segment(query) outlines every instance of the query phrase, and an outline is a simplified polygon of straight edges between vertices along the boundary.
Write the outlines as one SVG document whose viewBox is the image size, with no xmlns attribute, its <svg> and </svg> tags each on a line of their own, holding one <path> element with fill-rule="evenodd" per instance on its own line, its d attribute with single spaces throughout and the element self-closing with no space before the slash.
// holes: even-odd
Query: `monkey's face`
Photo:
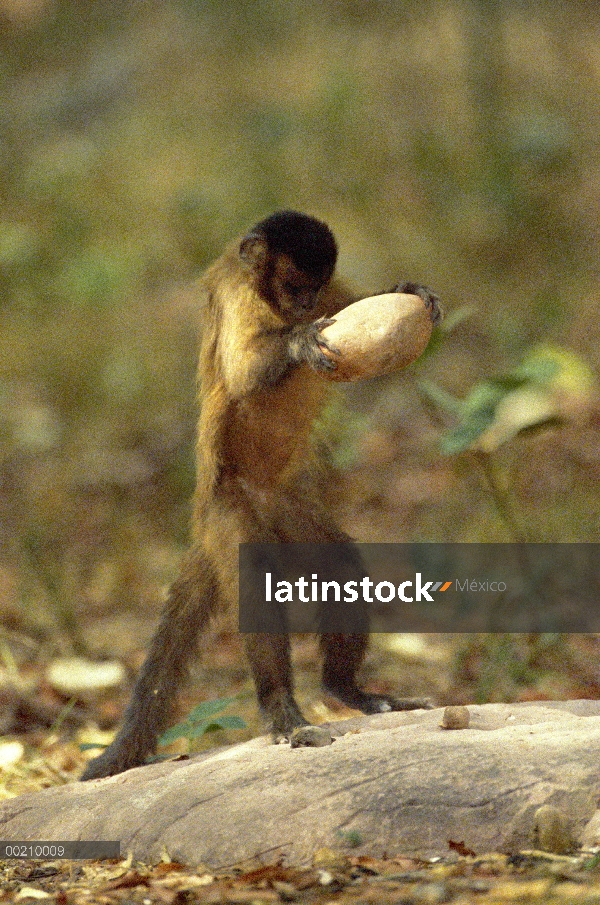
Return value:
<svg viewBox="0 0 600 905">
<path fill-rule="evenodd" d="M 240 241 L 239 256 L 243 266 L 251 272 L 260 296 L 289 323 L 308 322 L 314 319 L 321 291 L 331 278 L 335 269 L 337 249 L 334 237 L 327 226 L 314 218 L 292 211 L 281 211 L 260 222 Z"/>
<path fill-rule="evenodd" d="M 296 267 L 287 255 L 281 254 L 275 257 L 273 269 L 270 275 L 269 284 L 271 301 L 287 320 L 300 322 L 312 320 L 319 301 L 321 291 L 326 281 L 305 273 Z"/>
</svg>

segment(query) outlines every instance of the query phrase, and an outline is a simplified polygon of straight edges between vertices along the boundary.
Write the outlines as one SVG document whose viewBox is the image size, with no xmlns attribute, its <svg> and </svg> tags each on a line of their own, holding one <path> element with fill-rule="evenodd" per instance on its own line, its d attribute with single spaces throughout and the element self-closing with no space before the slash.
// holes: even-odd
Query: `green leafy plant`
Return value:
<svg viewBox="0 0 600 905">
<path fill-rule="evenodd" d="M 163 733 L 158 740 L 158 745 L 162 747 L 168 745 L 181 738 L 186 739 L 191 749 L 193 743 L 207 733 L 219 730 L 243 729 L 247 726 L 242 718 L 236 715 L 218 715 L 238 700 L 238 697 L 227 697 L 203 702 L 193 709 L 185 720 L 175 725 Z"/>
<path fill-rule="evenodd" d="M 352 830 L 346 831 L 339 829 L 335 833 L 344 844 L 351 848 L 355 848 L 363 844 L 364 840 L 360 832 L 356 830 Z"/>
<path fill-rule="evenodd" d="M 504 479 L 495 455 L 500 446 L 513 440 L 522 432 L 534 430 L 551 423 L 558 426 L 570 421 L 585 420 L 593 409 L 597 392 L 595 376 L 587 363 L 571 351 L 548 344 L 540 344 L 530 349 L 519 364 L 505 374 L 476 382 L 464 399 L 456 398 L 432 382 L 421 381 L 420 388 L 437 411 L 454 424 L 441 436 L 440 445 L 443 452 L 452 456 L 470 454 L 464 460 L 467 466 L 479 466 L 483 479 L 483 485 L 511 540 L 519 545 L 529 539 L 528 524 L 519 517 L 512 495 L 511 484 Z M 547 674 L 554 674 L 556 661 L 564 661 L 569 655 L 565 640 L 568 636 L 558 633 L 536 633 L 516 635 L 505 633 L 476 633 L 467 635 L 455 654 L 454 673 L 458 684 L 471 686 L 470 693 L 477 702 L 511 699 L 517 695 L 518 689 L 534 685 Z M 528 558 L 517 549 L 519 567 L 529 589 L 539 587 L 539 579 Z"/>
<path fill-rule="evenodd" d="M 458 399 L 431 381 L 421 380 L 420 389 L 436 409 L 457 422 L 441 437 L 440 446 L 446 455 L 457 455 L 467 451 L 474 453 L 484 474 L 487 487 L 496 509 L 514 541 L 526 540 L 514 516 L 508 495 L 497 477 L 492 454 L 503 444 L 513 439 L 517 434 L 552 422 L 558 424 L 587 417 L 591 410 L 597 393 L 596 381 L 590 366 L 573 352 L 551 344 L 538 344 L 530 350 L 517 367 L 503 375 L 477 382 L 464 399 Z"/>
<path fill-rule="evenodd" d="M 219 716 L 219 714 L 241 698 L 241 694 L 234 697 L 226 697 L 203 702 L 193 709 L 186 719 L 165 731 L 158 739 L 158 747 L 164 747 L 182 738 L 188 741 L 188 750 L 191 751 L 194 742 L 201 738 L 204 734 L 220 730 L 247 728 L 245 721 L 237 715 L 231 715 Z M 109 747 L 95 742 L 93 743 L 83 743 L 79 745 L 80 751 Z M 164 760 L 169 755 L 156 755 L 149 758 L 147 762 L 154 762 Z"/>
<path fill-rule="evenodd" d="M 595 393 L 595 378 L 587 363 L 570 351 L 550 344 L 541 344 L 534 347 L 516 368 L 504 375 L 476 383 L 464 400 L 459 400 L 430 381 L 421 381 L 421 389 L 436 406 L 458 419 L 458 423 L 442 437 L 441 446 L 443 452 L 452 456 L 471 448 L 491 452 L 523 430 L 552 421 L 562 421 L 588 412 Z"/>
</svg>

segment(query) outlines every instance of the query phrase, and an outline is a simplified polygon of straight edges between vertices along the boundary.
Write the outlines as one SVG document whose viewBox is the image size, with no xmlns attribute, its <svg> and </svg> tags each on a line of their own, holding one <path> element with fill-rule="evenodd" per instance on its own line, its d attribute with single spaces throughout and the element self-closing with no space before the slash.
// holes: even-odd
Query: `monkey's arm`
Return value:
<svg viewBox="0 0 600 905">
<path fill-rule="evenodd" d="M 332 370 L 336 367 L 335 360 L 324 354 L 323 349 L 335 354 L 337 350 L 329 346 L 320 333 L 328 325 L 331 317 L 361 297 L 344 282 L 334 277 L 322 290 L 312 321 L 289 325 L 265 311 L 255 312 L 256 316 L 250 320 L 247 312 L 230 306 L 222 306 L 225 321 L 221 333 L 227 340 L 221 343 L 220 354 L 226 387 L 232 398 L 242 398 L 255 391 L 276 385 L 296 367 L 305 364 L 317 371 Z"/>
<path fill-rule="evenodd" d="M 337 350 L 329 346 L 320 331 L 331 323 L 330 319 L 320 318 L 314 322 L 298 324 L 293 326 L 265 327 L 243 335 L 234 349 L 222 348 L 221 353 L 221 368 L 227 390 L 232 399 L 241 399 L 266 388 L 276 386 L 296 367 L 305 364 L 315 370 L 329 370 L 336 367 L 335 362 L 324 354 L 324 348 L 335 354 Z"/>
</svg>

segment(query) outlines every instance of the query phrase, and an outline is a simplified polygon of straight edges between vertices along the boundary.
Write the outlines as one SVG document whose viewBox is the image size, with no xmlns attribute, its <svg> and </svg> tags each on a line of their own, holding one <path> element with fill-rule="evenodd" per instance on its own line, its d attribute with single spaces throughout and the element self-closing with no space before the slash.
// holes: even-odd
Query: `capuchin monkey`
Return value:
<svg viewBox="0 0 600 905">
<path fill-rule="evenodd" d="M 193 519 L 193 544 L 169 595 L 163 615 L 134 688 L 121 730 L 111 745 L 85 768 L 83 779 L 101 778 L 143 764 L 172 717 L 176 694 L 196 653 L 199 634 L 207 630 L 213 616 L 237 604 L 239 543 L 350 543 L 350 538 L 337 527 L 320 493 L 328 467 L 311 443 L 311 430 L 328 394 L 329 384 L 318 372 L 336 368 L 336 350 L 329 347 L 321 331 L 332 322 L 330 317 L 356 299 L 334 277 L 338 246 L 327 224 L 299 212 L 284 210 L 261 221 L 248 233 L 231 244 L 201 280 L 206 304 L 199 368 L 201 399 L 197 447 L 197 483 Z M 288 635 L 264 633 L 245 635 L 245 645 L 260 707 L 276 740 L 288 739 L 295 728 L 308 725 L 294 699 Z M 322 634 L 323 688 L 342 702 L 367 714 L 429 706 L 422 700 L 402 700 L 361 691 L 355 680 L 366 651 L 368 634 Z M 437 297 L 419 284 L 404 283 L 394 290 L 420 295 L 434 323 L 441 317 Z"/>
</svg>

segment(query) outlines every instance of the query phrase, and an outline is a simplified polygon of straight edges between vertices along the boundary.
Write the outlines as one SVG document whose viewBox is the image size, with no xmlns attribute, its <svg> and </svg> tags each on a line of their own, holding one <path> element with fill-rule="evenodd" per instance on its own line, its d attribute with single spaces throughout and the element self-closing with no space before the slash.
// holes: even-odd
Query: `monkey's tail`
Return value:
<svg viewBox="0 0 600 905">
<path fill-rule="evenodd" d="M 203 550 L 197 547 L 190 553 L 179 577 L 172 586 L 160 623 L 134 687 L 130 703 L 125 713 L 122 727 L 112 744 L 101 755 L 90 762 L 82 775 L 83 780 L 112 775 L 144 763 L 148 755 L 155 752 L 157 738 L 170 722 L 178 690 L 185 679 L 191 662 L 196 655 L 199 636 L 217 610 L 219 602 L 218 587 L 213 570 Z"/>
</svg>

